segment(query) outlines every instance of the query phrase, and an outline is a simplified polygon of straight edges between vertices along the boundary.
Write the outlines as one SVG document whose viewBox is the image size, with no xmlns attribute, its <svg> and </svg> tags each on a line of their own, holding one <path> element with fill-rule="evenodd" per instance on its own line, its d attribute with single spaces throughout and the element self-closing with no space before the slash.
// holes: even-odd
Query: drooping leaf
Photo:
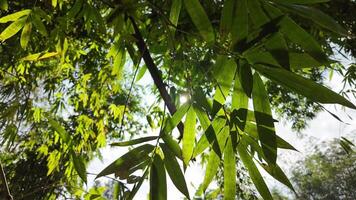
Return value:
<svg viewBox="0 0 356 200">
<path fill-rule="evenodd" d="M 245 94 L 249 97 L 251 97 L 252 90 L 253 86 L 253 79 L 252 74 L 251 67 L 248 63 L 244 61 L 240 61 L 239 63 L 238 70 L 238 74 L 239 82 Z M 236 84 L 236 81 L 235 82 Z"/>
<path fill-rule="evenodd" d="M 22 17 L 24 18 L 21 18 L 16 21 L 15 21 L 8 26 L 2 33 L 1 31 L 0 37 L 0 41 L 4 41 L 13 36 L 21 30 L 25 24 L 27 19 L 27 17 Z"/>
<path fill-rule="evenodd" d="M 331 17 L 328 15 L 317 9 L 311 7 L 299 5 L 285 4 L 279 4 L 283 7 L 301 16 L 311 20 L 322 27 L 340 35 L 347 36 L 348 32 Z"/>
<path fill-rule="evenodd" d="M 143 137 L 135 139 L 129 140 L 130 141 L 125 141 L 113 143 L 110 144 L 110 146 L 129 146 L 138 144 L 150 141 L 155 140 L 159 137 L 155 136 L 149 136 L 147 137 Z"/>
<path fill-rule="evenodd" d="M 276 134 L 274 130 L 274 125 L 268 95 L 263 82 L 258 73 L 255 73 L 253 78 L 254 82 L 253 91 L 253 103 L 255 116 L 256 120 L 259 139 L 261 141 L 264 154 L 266 157 L 268 162 L 272 163 L 276 163 L 277 153 Z"/>
<path fill-rule="evenodd" d="M 185 114 L 186 114 L 190 107 L 191 106 L 190 103 L 185 103 L 177 109 L 177 110 L 172 117 L 168 118 L 164 127 L 163 132 L 168 133 L 170 133 L 179 123 L 182 119 Z"/>
<path fill-rule="evenodd" d="M 346 99 L 340 95 L 325 87 L 311 80 L 309 80 L 303 77 L 291 72 L 280 68 L 276 68 L 268 67 L 260 65 L 255 65 L 255 69 L 261 73 L 268 78 L 295 92 L 308 98 L 314 101 L 322 103 L 335 103 L 351 108 L 356 109 L 356 106 Z"/>
<path fill-rule="evenodd" d="M 26 22 L 22 31 L 20 40 L 20 44 L 22 48 L 26 49 L 27 46 L 30 39 L 31 30 L 32 28 L 32 24 L 30 22 Z"/>
<path fill-rule="evenodd" d="M 216 174 L 220 163 L 220 159 L 218 155 L 213 151 L 212 152 L 211 150 L 208 158 L 208 162 L 206 166 L 205 176 L 204 177 L 203 182 L 201 186 L 202 186 L 202 190 L 205 192 L 211 182 Z"/>
<path fill-rule="evenodd" d="M 273 177 L 280 182 L 285 185 L 293 191 L 295 192 L 295 191 L 290 181 L 283 171 L 277 164 L 275 165 L 269 165 L 261 163 L 261 166 Z"/>
<path fill-rule="evenodd" d="M 235 5 L 233 17 L 232 32 L 232 46 L 245 38 L 247 38 L 248 34 L 248 26 L 249 22 L 248 17 L 248 13 L 247 0 L 238 0 L 240 1 L 235 1 Z"/>
<path fill-rule="evenodd" d="M 170 16 L 169 19 L 174 26 L 177 26 L 181 10 L 182 2 L 182 0 L 173 0 L 172 3 L 170 12 Z M 174 30 L 176 29 L 172 27 L 172 30 Z"/>
<path fill-rule="evenodd" d="M 46 28 L 41 19 L 38 15 L 31 15 L 31 21 L 40 34 L 46 37 L 48 36 L 48 32 L 47 32 Z"/>
<path fill-rule="evenodd" d="M 193 107 L 190 107 L 187 113 L 184 125 L 183 144 L 182 151 L 183 161 L 186 166 L 187 166 L 193 154 L 194 145 L 195 139 L 195 134 L 196 118 L 196 114 L 194 111 Z"/>
<path fill-rule="evenodd" d="M 230 136 L 227 141 L 224 153 L 224 199 L 229 200 L 235 199 L 236 189 L 236 169 L 235 152 L 233 148 L 232 140 Z"/>
<path fill-rule="evenodd" d="M 248 153 L 246 149 L 248 148 L 241 142 L 237 145 L 237 150 L 239 154 L 241 160 L 244 165 L 247 169 L 252 181 L 254 184 L 256 188 L 264 200 L 273 200 L 272 195 L 271 195 L 269 190 L 258 169 L 255 164 L 252 157 Z"/>
<path fill-rule="evenodd" d="M 217 82 L 216 91 L 214 96 L 214 100 L 223 105 L 229 93 L 236 70 L 236 64 L 233 60 L 228 58 L 227 56 L 224 56 L 218 55 L 216 63 L 213 69 L 213 73 L 215 78 Z"/>
<path fill-rule="evenodd" d="M 0 18 L 0 23 L 6 23 L 12 21 L 16 21 L 22 17 L 25 16 L 29 15 L 31 12 L 31 10 L 29 9 L 24 9 L 26 10 L 19 11 L 15 13 L 11 14 L 8 15 Z"/>
<path fill-rule="evenodd" d="M 182 156 L 182 151 L 177 141 L 172 138 L 172 136 L 167 133 L 163 133 L 163 135 L 161 135 L 161 137 L 164 142 L 175 155 L 177 157 L 182 160 L 183 159 Z"/>
<path fill-rule="evenodd" d="M 289 70 L 290 68 L 289 53 L 287 44 L 282 34 L 281 34 L 277 32 L 273 35 L 265 42 L 265 46 L 266 48 L 272 55 L 280 65 L 281 66 Z"/>
<path fill-rule="evenodd" d="M 331 1 L 329 0 L 272 0 L 272 1 L 280 3 L 296 4 L 312 4 L 323 3 Z"/>
<path fill-rule="evenodd" d="M 66 143 L 69 141 L 70 137 L 70 136 L 66 130 L 65 130 L 61 124 L 56 121 L 50 116 L 48 115 L 50 114 L 45 114 L 45 116 L 47 119 L 51 127 L 59 134 L 61 139 Z"/>
<path fill-rule="evenodd" d="M 223 6 L 220 22 L 220 34 L 224 37 L 226 37 L 231 31 L 233 23 L 233 17 L 234 13 L 235 1 L 233 0 L 225 0 Z"/>
<path fill-rule="evenodd" d="M 74 4 L 70 10 L 68 11 L 67 15 L 69 19 L 72 19 L 79 13 L 81 9 L 83 4 L 83 0 L 76 0 Z"/>
<path fill-rule="evenodd" d="M 116 160 L 100 172 L 96 177 L 97 178 L 114 173 L 120 177 L 124 177 L 128 176 L 128 170 L 143 162 L 149 158 L 147 155 L 153 151 L 154 147 L 153 145 L 145 144 L 143 145 L 135 148 L 131 150 Z"/>
<path fill-rule="evenodd" d="M 141 79 L 144 75 L 146 73 L 147 69 L 146 65 L 143 65 L 139 70 L 135 80 L 135 82 L 138 82 L 140 79 L 141 81 Z"/>
<path fill-rule="evenodd" d="M 148 174 L 149 170 L 145 170 L 144 174 L 141 177 L 139 181 L 135 184 L 133 188 L 129 194 L 127 198 L 128 200 L 132 200 L 133 199 L 140 188 L 145 179 Z"/>
<path fill-rule="evenodd" d="M 263 10 L 261 6 L 261 2 L 258 0 L 248 0 L 247 3 L 250 14 L 251 15 L 249 15 L 253 23 L 256 27 L 259 27 L 266 23 L 270 20 Z"/>
<path fill-rule="evenodd" d="M 204 133 L 200 138 L 197 143 L 193 153 L 193 158 L 194 158 L 200 154 L 211 144 L 212 147 L 219 157 L 219 154 L 221 157 L 221 150 L 219 146 L 219 150 L 218 151 L 216 146 L 215 148 L 215 141 L 217 140 L 218 136 L 222 130 L 226 123 L 226 120 L 222 118 L 215 118 L 212 123 L 207 126 L 208 127 L 203 127 Z M 204 120 L 198 111 L 197 116 L 198 116 L 200 121 Z"/>
<path fill-rule="evenodd" d="M 198 30 L 200 34 L 206 42 L 212 44 L 215 40 L 215 36 L 213 28 L 209 19 L 204 9 L 200 3 L 199 0 L 184 0 L 185 9 L 186 9 L 194 24 Z"/>
<path fill-rule="evenodd" d="M 74 167 L 74 168 L 82 180 L 86 183 L 87 183 L 87 177 L 85 163 L 83 159 L 81 157 L 77 156 L 73 150 L 70 151 L 70 152 L 72 160 Z"/>
<path fill-rule="evenodd" d="M 167 191 L 166 174 L 164 164 L 160 156 L 159 155 L 155 155 L 153 162 L 153 164 L 150 169 L 150 188 L 149 199 L 152 200 L 166 200 L 167 198 Z"/>
<path fill-rule="evenodd" d="M 189 194 L 184 175 L 176 159 L 174 154 L 165 144 L 161 143 L 160 145 L 163 151 L 164 155 L 164 163 L 167 171 L 173 183 L 179 191 L 183 193 L 188 199 L 190 199 Z"/>
<path fill-rule="evenodd" d="M 285 36 L 287 38 L 293 42 L 299 45 L 309 54 L 315 59 L 320 62 L 323 63 L 327 62 L 328 60 L 321 47 L 315 39 L 308 33 L 291 19 L 288 17 L 283 17 L 279 24 L 281 33 L 283 33 Z"/>
</svg>

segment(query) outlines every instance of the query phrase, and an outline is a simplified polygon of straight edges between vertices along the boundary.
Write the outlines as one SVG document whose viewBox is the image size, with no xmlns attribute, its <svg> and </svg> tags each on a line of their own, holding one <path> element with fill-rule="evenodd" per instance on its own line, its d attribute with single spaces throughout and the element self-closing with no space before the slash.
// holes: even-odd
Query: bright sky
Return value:
<svg viewBox="0 0 356 200">
<path fill-rule="evenodd" d="M 337 115 L 345 122 L 349 123 L 349 125 L 338 121 L 327 112 L 322 112 L 318 114 L 316 118 L 309 123 L 309 127 L 301 132 L 305 136 L 302 138 L 295 133 L 291 131 L 291 124 L 279 121 L 276 125 L 277 134 L 297 148 L 300 152 L 286 151 L 280 151 L 278 158 L 278 162 L 288 175 L 288 169 L 295 164 L 297 160 L 308 154 L 310 145 L 310 137 L 314 138 L 313 141 L 318 142 L 335 138 L 339 138 L 343 136 L 354 134 L 356 133 L 356 120 L 351 120 L 356 118 L 356 111 L 354 110 L 341 108 L 340 106 L 328 105 L 324 105 L 327 109 Z M 122 155 L 127 152 L 127 148 L 119 147 L 112 148 L 108 147 L 100 151 L 102 152 L 103 160 L 95 159 L 89 164 L 88 172 L 97 173 Z M 191 196 L 193 196 L 197 187 L 202 183 L 205 170 L 197 162 L 189 167 L 185 173 L 186 180 L 189 190 Z M 332 81 L 325 80 L 325 83 L 336 92 L 340 91 L 342 84 L 342 77 L 336 74 L 334 74 Z M 167 191 L 169 200 L 183 199 L 183 195 L 178 191 L 169 179 Z M 142 186 L 135 198 L 137 200 L 147 199 L 147 195 L 149 191 L 149 186 L 147 180 Z M 269 186 L 285 187 L 283 185 L 273 180 L 267 173 L 263 173 Z M 147 72 L 141 83 L 142 84 L 147 84 L 150 82 L 150 78 Z M 93 176 L 88 176 L 90 187 L 93 183 Z M 149 102 L 154 101 L 154 97 L 149 97 L 145 100 Z M 355 98 L 350 100 L 355 104 L 356 104 Z M 217 185 L 213 183 L 210 185 L 214 187 Z M 105 181 L 105 178 L 101 178 L 100 181 Z"/>
</svg>

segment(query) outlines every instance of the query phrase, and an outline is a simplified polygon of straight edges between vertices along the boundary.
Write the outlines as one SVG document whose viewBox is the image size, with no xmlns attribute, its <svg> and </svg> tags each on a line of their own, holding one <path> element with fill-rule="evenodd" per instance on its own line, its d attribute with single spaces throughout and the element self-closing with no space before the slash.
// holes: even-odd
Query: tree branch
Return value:
<svg viewBox="0 0 356 200">
<path fill-rule="evenodd" d="M 155 84 L 158 89 L 160 94 L 166 105 L 171 115 L 173 115 L 176 111 L 177 110 L 175 105 L 172 100 L 167 91 L 164 83 L 160 75 L 159 71 L 152 58 L 149 52 L 146 44 L 143 38 L 137 25 L 134 20 L 130 15 L 129 18 L 133 26 L 135 32 L 134 36 L 136 39 L 136 44 L 151 75 Z M 181 121 L 177 126 L 180 133 L 179 140 L 182 139 L 184 127 Z"/>
<path fill-rule="evenodd" d="M 7 200 L 13 200 L 13 198 L 10 192 L 8 184 L 6 178 L 5 172 L 1 163 L 0 162 L 1 173 L 0 171 L 1 181 L 4 188 L 4 192 L 8 193 L 4 195 L 6 195 L 5 198 Z"/>
</svg>

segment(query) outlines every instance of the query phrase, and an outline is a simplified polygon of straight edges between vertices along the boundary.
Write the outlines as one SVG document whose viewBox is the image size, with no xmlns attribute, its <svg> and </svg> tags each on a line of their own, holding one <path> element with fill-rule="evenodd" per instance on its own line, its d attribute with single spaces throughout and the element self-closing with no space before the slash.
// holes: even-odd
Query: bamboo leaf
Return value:
<svg viewBox="0 0 356 200">
<path fill-rule="evenodd" d="M 45 114 L 46 119 L 47 117 L 48 122 L 53 129 L 59 134 L 61 139 L 66 143 L 68 143 L 69 142 L 70 136 L 66 130 L 65 130 L 61 124 L 56 121 L 51 117 L 50 118 L 49 114 Z"/>
<path fill-rule="evenodd" d="M 40 34 L 46 37 L 48 36 L 48 33 L 45 26 L 42 21 L 38 15 L 31 15 L 31 21 Z"/>
<path fill-rule="evenodd" d="M 154 146 L 147 144 L 142 145 L 131 150 L 119 158 L 109 165 L 99 173 L 96 177 L 97 178 L 107 175 L 115 173 L 117 175 L 124 178 L 128 176 L 128 170 L 131 168 L 135 167 L 135 166 L 145 162 L 148 158 L 148 154 L 152 152 L 154 148 Z"/>
<path fill-rule="evenodd" d="M 0 41 L 4 41 L 13 36 L 21 30 L 25 24 L 27 19 L 27 17 L 23 17 L 12 23 L 0 34 Z"/>
<path fill-rule="evenodd" d="M 303 77 L 283 69 L 279 68 L 275 68 L 267 67 L 260 65 L 256 65 L 253 67 L 268 78 L 284 86 L 289 89 L 310 99 L 317 102 L 329 104 L 327 103 L 335 103 L 351 108 L 356 109 L 356 106 L 346 99 L 340 95 L 325 87 L 311 80 L 309 80 Z"/>
<path fill-rule="evenodd" d="M 164 154 L 164 163 L 167 171 L 173 183 L 179 191 L 183 193 L 188 199 L 190 199 L 189 194 L 184 175 L 176 159 L 174 154 L 165 144 L 161 143 L 160 144 Z"/>
<path fill-rule="evenodd" d="M 82 180 L 86 183 L 87 183 L 87 180 L 86 169 L 84 161 L 81 157 L 77 156 L 73 150 L 70 151 L 70 152 L 72 160 L 74 167 L 74 168 Z"/>
<path fill-rule="evenodd" d="M 240 61 L 239 63 L 240 63 L 238 67 L 238 73 L 239 83 L 240 83 L 243 90 L 245 94 L 249 97 L 251 97 L 252 90 L 253 86 L 253 79 L 252 74 L 251 67 L 248 63 L 244 61 Z"/>
<path fill-rule="evenodd" d="M 20 44 L 23 49 L 26 49 L 27 46 L 29 41 L 32 27 L 32 24 L 30 22 L 26 22 L 22 31 L 20 40 Z"/>
<path fill-rule="evenodd" d="M 190 107 L 191 106 L 190 103 L 185 103 L 177 109 L 177 110 L 172 117 L 168 118 L 164 127 L 163 132 L 168 133 L 170 133 L 179 123 L 182 119 L 185 114 L 186 114 Z"/>
<path fill-rule="evenodd" d="M 255 72 L 253 79 L 254 79 L 253 96 L 253 103 L 255 116 L 257 125 L 258 137 L 262 144 L 262 148 L 265 156 L 266 156 L 268 162 L 272 163 L 276 163 L 277 151 L 276 134 L 274 130 L 274 124 L 271 112 L 270 104 L 267 93 L 265 89 L 264 84 L 259 75 Z"/>
<path fill-rule="evenodd" d="M 182 0 L 173 0 L 172 3 L 171 7 L 169 20 L 171 21 L 174 26 L 177 26 L 181 10 L 182 2 Z M 171 28 L 174 30 L 175 30 L 175 28 Z"/>
<path fill-rule="evenodd" d="M 240 158 L 244 165 L 247 169 L 251 178 L 251 179 L 255 186 L 258 191 L 264 200 L 273 200 L 273 199 L 267 186 L 261 175 L 252 158 L 251 155 L 250 156 L 246 150 L 248 148 L 240 142 L 237 146 L 237 150 L 239 154 Z"/>
<path fill-rule="evenodd" d="M 231 137 L 229 137 L 227 141 L 224 153 L 224 199 L 229 200 L 235 199 L 236 189 L 236 168 L 235 153 L 234 151 Z"/>
<path fill-rule="evenodd" d="M 262 163 L 261 166 L 273 177 L 280 182 L 285 185 L 289 188 L 294 192 L 296 192 L 295 191 L 291 183 L 288 178 L 283 171 L 277 164 L 275 165 L 267 165 Z"/>
<path fill-rule="evenodd" d="M 143 137 L 127 141 L 118 142 L 110 144 L 110 146 L 129 146 L 138 144 L 150 141 L 155 140 L 159 137 L 156 136 L 151 136 L 147 137 Z"/>
<path fill-rule="evenodd" d="M 283 35 L 278 32 L 274 34 L 265 42 L 265 46 L 266 48 L 272 55 L 279 64 L 281 66 L 289 70 L 290 68 L 289 53 L 287 44 L 283 36 Z"/>
<path fill-rule="evenodd" d="M 329 0 L 272 0 L 272 1 L 280 3 L 296 4 L 312 4 L 323 3 L 331 1 Z"/>
<path fill-rule="evenodd" d="M 206 42 L 211 44 L 215 42 L 215 37 L 213 28 L 209 19 L 207 15 L 199 1 L 200 0 L 184 0 L 185 9 L 186 9 L 194 24 L 203 38 Z"/>
<path fill-rule="evenodd" d="M 29 15 L 31 12 L 31 10 L 29 9 L 24 9 L 26 10 L 19 11 L 15 13 L 11 14 L 8 15 L 0 18 L 0 23 L 6 23 L 12 21 L 16 21 L 22 17 L 25 16 Z"/>
<path fill-rule="evenodd" d="M 348 36 L 348 32 L 331 17 L 328 15 L 317 9 L 311 7 L 299 5 L 285 4 L 279 4 L 283 7 L 305 18 L 309 19 L 313 21 L 317 24 L 324 28 L 340 35 L 347 36 Z"/>
<path fill-rule="evenodd" d="M 203 191 L 205 192 L 208 187 L 210 183 L 213 179 L 217 172 L 217 170 L 219 166 L 220 161 L 220 157 L 213 151 L 210 151 L 209 158 L 208 156 L 208 161 L 207 165 L 203 182 L 201 186 Z"/>
<path fill-rule="evenodd" d="M 235 10 L 233 16 L 232 33 L 232 46 L 236 43 L 240 42 L 242 40 L 248 36 L 248 23 L 249 25 L 248 11 L 247 0 L 238 0 L 240 1 L 235 1 Z"/>
<path fill-rule="evenodd" d="M 233 23 L 233 17 L 234 13 L 235 1 L 233 0 L 225 0 L 223 6 L 220 22 L 220 34 L 224 37 L 226 37 L 231 31 Z"/>
<path fill-rule="evenodd" d="M 182 150 L 183 161 L 185 165 L 189 165 L 188 164 L 193 154 L 194 145 L 195 139 L 195 133 L 196 119 L 196 115 L 193 108 L 194 107 L 190 107 L 187 113 L 184 125 L 183 145 Z"/>
<path fill-rule="evenodd" d="M 166 200 L 167 198 L 167 191 L 166 174 L 163 162 L 160 156 L 159 155 L 155 155 L 154 159 L 153 164 L 150 169 L 150 190 L 149 199 L 152 200 Z"/>
</svg>

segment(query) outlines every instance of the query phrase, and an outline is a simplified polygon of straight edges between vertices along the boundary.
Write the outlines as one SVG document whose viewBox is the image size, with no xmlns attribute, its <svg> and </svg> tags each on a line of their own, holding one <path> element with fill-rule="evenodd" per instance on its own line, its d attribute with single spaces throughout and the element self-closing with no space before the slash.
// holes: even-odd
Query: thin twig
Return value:
<svg viewBox="0 0 356 200">
<path fill-rule="evenodd" d="M 1 185 L 3 185 L 6 192 L 7 192 L 7 196 L 5 198 L 9 200 L 13 200 L 13 198 L 10 191 L 6 178 L 5 172 L 1 162 L 0 161 L 1 175 L 0 173 L 1 177 L 1 182 L 3 182 L 3 184 Z"/>
</svg>

